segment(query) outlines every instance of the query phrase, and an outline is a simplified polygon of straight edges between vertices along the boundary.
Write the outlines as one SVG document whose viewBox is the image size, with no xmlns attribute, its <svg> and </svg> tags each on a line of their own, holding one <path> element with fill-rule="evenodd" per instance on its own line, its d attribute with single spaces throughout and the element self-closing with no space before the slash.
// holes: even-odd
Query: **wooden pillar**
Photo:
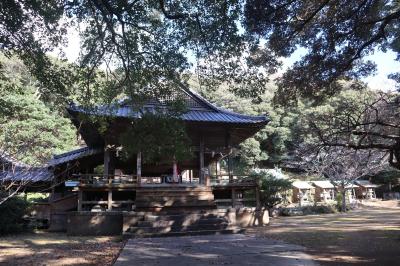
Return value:
<svg viewBox="0 0 400 266">
<path fill-rule="evenodd" d="M 107 148 L 105 148 L 104 153 L 104 177 L 108 177 L 110 169 L 110 150 Z"/>
<path fill-rule="evenodd" d="M 83 194 L 82 190 L 79 190 L 78 193 L 78 204 L 77 209 L 78 211 L 82 211 L 82 203 L 83 197 L 82 192 Z"/>
<path fill-rule="evenodd" d="M 228 169 L 229 183 L 232 183 L 233 181 L 233 171 L 231 153 L 232 155 L 231 142 L 231 136 L 229 131 L 227 131 L 225 139 L 226 146 L 229 150 L 229 153 L 227 157 L 228 161 Z"/>
<path fill-rule="evenodd" d="M 229 183 L 233 183 L 233 171 L 232 167 L 233 168 L 232 164 L 231 151 L 230 154 L 228 156 L 228 169 Z"/>
<path fill-rule="evenodd" d="M 177 163 L 175 159 L 173 161 L 173 182 L 175 182 L 173 183 L 178 182 L 178 178 Z"/>
<path fill-rule="evenodd" d="M 112 209 L 112 191 L 111 188 L 108 192 L 107 207 L 107 211 L 111 211 Z"/>
<path fill-rule="evenodd" d="M 104 177 L 111 177 L 114 175 L 115 169 L 115 159 L 116 153 L 115 155 L 115 150 L 109 149 L 111 148 L 106 147 L 104 151 Z"/>
<path fill-rule="evenodd" d="M 201 134 L 200 138 L 199 151 L 200 164 L 199 175 L 199 183 L 201 184 L 205 184 L 204 179 L 205 174 L 204 171 L 204 138 Z"/>
<path fill-rule="evenodd" d="M 137 174 L 137 185 L 140 186 L 141 186 L 141 162 L 142 156 L 141 152 L 138 152 L 137 155 L 137 160 L 136 164 L 137 163 L 136 167 L 137 171 L 136 176 Z"/>
</svg>

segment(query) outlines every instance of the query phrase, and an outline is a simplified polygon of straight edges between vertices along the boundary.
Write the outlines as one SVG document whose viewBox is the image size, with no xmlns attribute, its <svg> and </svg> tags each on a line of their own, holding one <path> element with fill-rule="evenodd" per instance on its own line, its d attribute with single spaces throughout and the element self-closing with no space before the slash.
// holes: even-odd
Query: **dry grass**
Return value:
<svg viewBox="0 0 400 266">
<path fill-rule="evenodd" d="M 35 232 L 37 233 L 12 235 L 0 238 L 0 265 L 112 265 L 124 244 L 120 237 L 72 237 L 62 233 Z"/>
<path fill-rule="evenodd" d="M 277 239 L 285 241 L 289 243 L 298 244 L 306 247 L 309 254 L 322 265 L 399 265 L 400 257 L 400 209 L 391 209 L 367 207 L 344 214 L 339 214 L 314 215 L 298 217 L 282 217 L 273 219 L 270 226 L 262 228 L 253 229 L 250 233 L 254 233 L 265 237 Z"/>
</svg>

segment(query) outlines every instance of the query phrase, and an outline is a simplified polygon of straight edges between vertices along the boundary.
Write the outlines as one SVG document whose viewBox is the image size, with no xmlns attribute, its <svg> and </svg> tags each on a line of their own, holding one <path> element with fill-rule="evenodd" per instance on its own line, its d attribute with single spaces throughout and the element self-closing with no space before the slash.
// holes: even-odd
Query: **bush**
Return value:
<svg viewBox="0 0 400 266">
<path fill-rule="evenodd" d="M 33 203 L 48 202 L 49 194 L 47 193 L 28 193 L 26 198 L 27 198 L 28 203 L 32 204 Z"/>
<path fill-rule="evenodd" d="M 278 178 L 269 172 L 262 171 L 251 175 L 261 180 L 261 184 L 260 191 L 260 199 L 262 203 L 267 209 L 271 209 L 280 204 L 284 199 L 283 194 L 291 188 L 291 181 L 283 178 Z"/>
<path fill-rule="evenodd" d="M 343 197 L 342 193 L 337 193 L 335 198 L 336 202 L 336 207 L 337 211 L 342 212 L 343 212 L 342 207 L 342 201 Z M 346 200 L 346 211 L 350 210 L 350 208 L 348 203 Z"/>
<path fill-rule="evenodd" d="M 312 206 L 307 206 L 291 208 L 283 208 L 281 212 L 282 217 L 283 216 L 298 216 L 305 215 L 320 214 L 324 214 L 335 213 L 336 211 L 335 207 L 331 205 L 320 205 L 316 206 L 314 205 Z"/>
<path fill-rule="evenodd" d="M 26 224 L 24 218 L 27 209 L 29 204 L 22 198 L 18 197 L 13 197 L 8 200 L 0 205 L 0 235 L 11 233 L 19 232 L 24 229 Z"/>
</svg>

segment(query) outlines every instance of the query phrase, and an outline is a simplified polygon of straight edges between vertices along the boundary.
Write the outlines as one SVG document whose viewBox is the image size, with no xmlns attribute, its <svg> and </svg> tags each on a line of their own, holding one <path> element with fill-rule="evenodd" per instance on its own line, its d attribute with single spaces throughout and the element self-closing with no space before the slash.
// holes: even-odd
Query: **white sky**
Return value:
<svg viewBox="0 0 400 266">
<path fill-rule="evenodd" d="M 391 73 L 400 71 L 400 62 L 395 61 L 396 56 L 394 52 L 390 51 L 384 53 L 380 51 L 376 51 L 373 55 L 366 57 L 366 59 L 373 61 L 377 64 L 377 70 L 376 75 L 364 78 L 363 80 L 373 89 L 387 91 L 391 90 L 395 90 L 395 82 L 386 77 Z M 80 42 L 79 33 L 76 28 L 70 28 L 68 31 L 68 37 L 67 35 L 68 44 L 63 50 L 68 61 L 73 62 L 77 60 L 79 55 L 80 47 Z M 284 60 L 284 67 L 288 67 L 301 57 L 302 53 L 303 52 L 299 51 L 292 55 L 292 57 Z M 57 56 L 55 52 L 54 55 Z"/>
</svg>

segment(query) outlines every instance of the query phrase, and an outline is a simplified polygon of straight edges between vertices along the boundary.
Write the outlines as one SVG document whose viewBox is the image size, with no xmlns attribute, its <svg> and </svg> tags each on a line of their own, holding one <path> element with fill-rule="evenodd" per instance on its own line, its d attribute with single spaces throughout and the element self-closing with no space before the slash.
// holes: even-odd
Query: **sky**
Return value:
<svg viewBox="0 0 400 266">
<path fill-rule="evenodd" d="M 388 51 L 385 53 L 381 51 L 378 51 L 373 54 L 365 58 L 365 59 L 373 61 L 377 64 L 377 71 L 375 75 L 364 78 L 363 81 L 367 83 L 369 87 L 375 90 L 381 90 L 386 91 L 395 90 L 395 81 L 388 79 L 387 76 L 392 73 L 400 71 L 400 62 L 395 61 L 396 55 L 393 51 Z M 77 60 L 79 55 L 80 45 L 79 33 L 77 29 L 69 28 L 67 37 L 68 41 L 68 44 L 63 50 L 68 61 L 73 62 Z M 301 57 L 304 51 L 299 50 L 293 54 L 290 58 L 283 59 L 284 69 L 288 67 Z"/>
</svg>

